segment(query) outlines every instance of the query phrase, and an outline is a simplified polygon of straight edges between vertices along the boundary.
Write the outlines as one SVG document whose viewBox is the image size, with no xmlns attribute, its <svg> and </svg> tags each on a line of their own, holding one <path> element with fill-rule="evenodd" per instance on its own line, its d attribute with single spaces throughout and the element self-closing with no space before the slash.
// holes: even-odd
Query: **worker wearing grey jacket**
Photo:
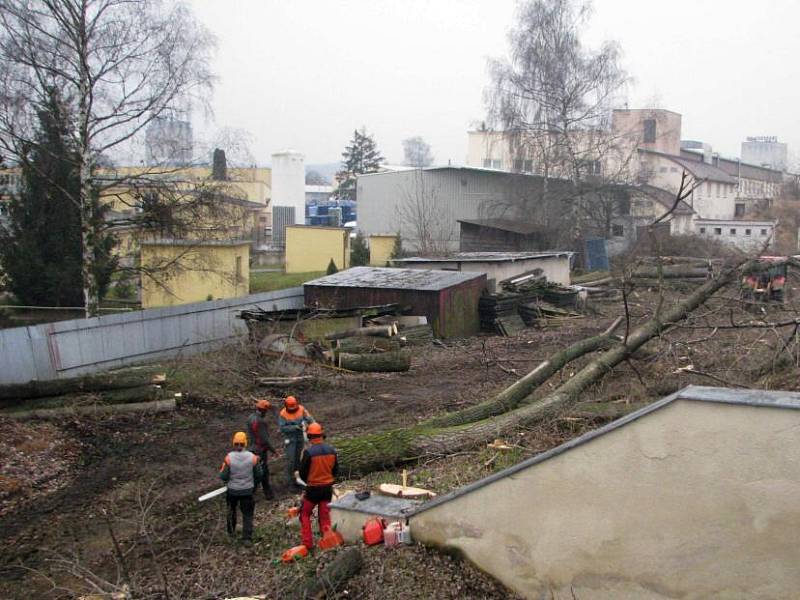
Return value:
<svg viewBox="0 0 800 600">
<path fill-rule="evenodd" d="M 227 454 L 220 470 L 220 478 L 226 483 L 227 491 L 226 498 L 228 506 L 227 521 L 227 530 L 230 537 L 235 534 L 237 518 L 237 507 L 241 510 L 243 518 L 242 540 L 248 545 L 251 541 L 253 529 L 254 501 L 253 495 L 256 487 L 261 481 L 262 471 L 259 459 L 255 454 L 246 450 L 247 438 L 245 432 L 237 432 L 233 438 L 233 450 Z"/>
<path fill-rule="evenodd" d="M 286 456 L 286 463 L 287 483 L 290 489 L 300 489 L 295 480 L 294 473 L 299 470 L 301 453 L 303 449 L 305 440 L 305 428 L 315 421 L 303 406 L 299 404 L 295 396 L 288 396 L 284 402 L 284 407 L 279 414 L 279 429 L 284 438 L 284 444 Z"/>
</svg>

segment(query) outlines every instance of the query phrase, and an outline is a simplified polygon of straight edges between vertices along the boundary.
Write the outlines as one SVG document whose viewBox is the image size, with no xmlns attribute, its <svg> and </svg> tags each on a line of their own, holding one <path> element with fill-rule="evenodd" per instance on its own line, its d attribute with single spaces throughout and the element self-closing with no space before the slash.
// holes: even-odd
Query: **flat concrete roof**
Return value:
<svg viewBox="0 0 800 600">
<path fill-rule="evenodd" d="M 483 273 L 438 270 L 367 267 L 355 267 L 305 283 L 304 286 L 343 287 L 351 287 L 381 289 L 401 289 L 425 291 L 437 291 L 469 281 L 484 277 Z"/>
<path fill-rule="evenodd" d="M 463 252 L 441 257 L 412 257 L 396 259 L 392 259 L 392 262 L 403 263 L 451 262 L 513 262 L 523 260 L 527 260 L 564 257 L 568 258 L 575 253 L 567 251 L 560 252 L 555 250 L 554 252 Z"/>
<path fill-rule="evenodd" d="M 508 468 L 427 502 L 414 511 L 411 516 L 470 493 L 494 482 L 511 476 L 523 470 L 573 449 L 652 413 L 679 400 L 707 402 L 732 405 L 800 410 L 800 393 L 794 392 L 723 388 L 692 385 L 595 430 L 589 432 L 548 451 L 530 458 Z"/>
</svg>

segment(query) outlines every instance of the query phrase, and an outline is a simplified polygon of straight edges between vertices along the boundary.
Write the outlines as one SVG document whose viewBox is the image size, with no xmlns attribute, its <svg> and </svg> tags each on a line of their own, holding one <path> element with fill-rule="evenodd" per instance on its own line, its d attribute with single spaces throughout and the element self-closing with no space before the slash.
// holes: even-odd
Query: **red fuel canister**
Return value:
<svg viewBox="0 0 800 600">
<path fill-rule="evenodd" d="M 385 521 L 378 517 L 372 517 L 366 521 L 366 522 L 362 529 L 364 543 L 367 545 L 372 545 L 381 544 L 383 541 L 383 534 L 385 526 Z"/>
</svg>

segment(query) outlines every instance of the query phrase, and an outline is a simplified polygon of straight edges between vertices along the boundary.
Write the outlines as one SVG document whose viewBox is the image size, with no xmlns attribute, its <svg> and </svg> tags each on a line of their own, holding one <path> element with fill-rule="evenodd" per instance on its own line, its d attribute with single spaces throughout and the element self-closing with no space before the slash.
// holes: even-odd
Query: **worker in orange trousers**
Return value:
<svg viewBox="0 0 800 600">
<path fill-rule="evenodd" d="M 322 426 L 318 423 L 312 423 L 307 430 L 309 445 L 302 454 L 298 476 L 306 485 L 301 508 L 300 515 L 302 542 L 309 550 L 313 548 L 313 538 L 311 520 L 314 508 L 318 507 L 318 518 L 320 533 L 324 534 L 331 526 L 329 504 L 332 499 L 333 486 L 338 470 L 338 460 L 336 450 L 330 445 L 324 442 L 324 432 Z"/>
</svg>

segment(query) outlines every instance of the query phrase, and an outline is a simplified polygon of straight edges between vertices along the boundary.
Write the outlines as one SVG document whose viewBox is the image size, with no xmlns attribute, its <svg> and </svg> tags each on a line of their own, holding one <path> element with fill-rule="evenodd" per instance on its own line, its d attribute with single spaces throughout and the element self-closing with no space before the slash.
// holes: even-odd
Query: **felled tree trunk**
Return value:
<svg viewBox="0 0 800 600">
<path fill-rule="evenodd" d="M 0 385 L 0 401 L 7 400 L 18 400 L 47 397 L 75 393 L 98 392 L 110 390 L 138 387 L 152 383 L 165 369 L 157 367 L 141 367 L 71 378 L 53 380 L 33 381 L 22 384 L 16 384 Z"/>
<path fill-rule="evenodd" d="M 708 277 L 710 271 L 706 268 L 697 268 L 689 266 L 663 266 L 661 276 L 666 279 L 685 278 L 703 278 Z M 633 272 L 632 276 L 637 279 L 641 278 L 650 279 L 659 279 L 659 273 L 657 267 L 640 267 Z"/>
<path fill-rule="evenodd" d="M 321 573 L 301 587 L 297 595 L 298 599 L 320 600 L 334 594 L 346 582 L 360 571 L 363 564 L 363 560 L 360 550 L 354 545 L 339 552 L 335 559 L 323 569 Z"/>
<path fill-rule="evenodd" d="M 407 352 L 398 351 L 378 354 L 356 354 L 340 353 L 338 359 L 338 367 L 352 371 L 367 372 L 392 372 L 409 371 L 411 364 L 411 355 Z"/>
<path fill-rule="evenodd" d="M 728 269 L 715 279 L 710 280 L 693 292 L 686 300 L 670 307 L 630 332 L 625 343 L 617 343 L 589 363 L 568 381 L 546 396 L 499 415 L 469 424 L 444 427 L 424 425 L 337 441 L 338 457 L 346 473 L 361 474 L 433 454 L 449 454 L 487 442 L 521 426 L 533 424 L 558 411 L 569 407 L 576 402 L 580 394 L 667 327 L 684 318 L 737 276 L 737 269 Z"/>
</svg>

